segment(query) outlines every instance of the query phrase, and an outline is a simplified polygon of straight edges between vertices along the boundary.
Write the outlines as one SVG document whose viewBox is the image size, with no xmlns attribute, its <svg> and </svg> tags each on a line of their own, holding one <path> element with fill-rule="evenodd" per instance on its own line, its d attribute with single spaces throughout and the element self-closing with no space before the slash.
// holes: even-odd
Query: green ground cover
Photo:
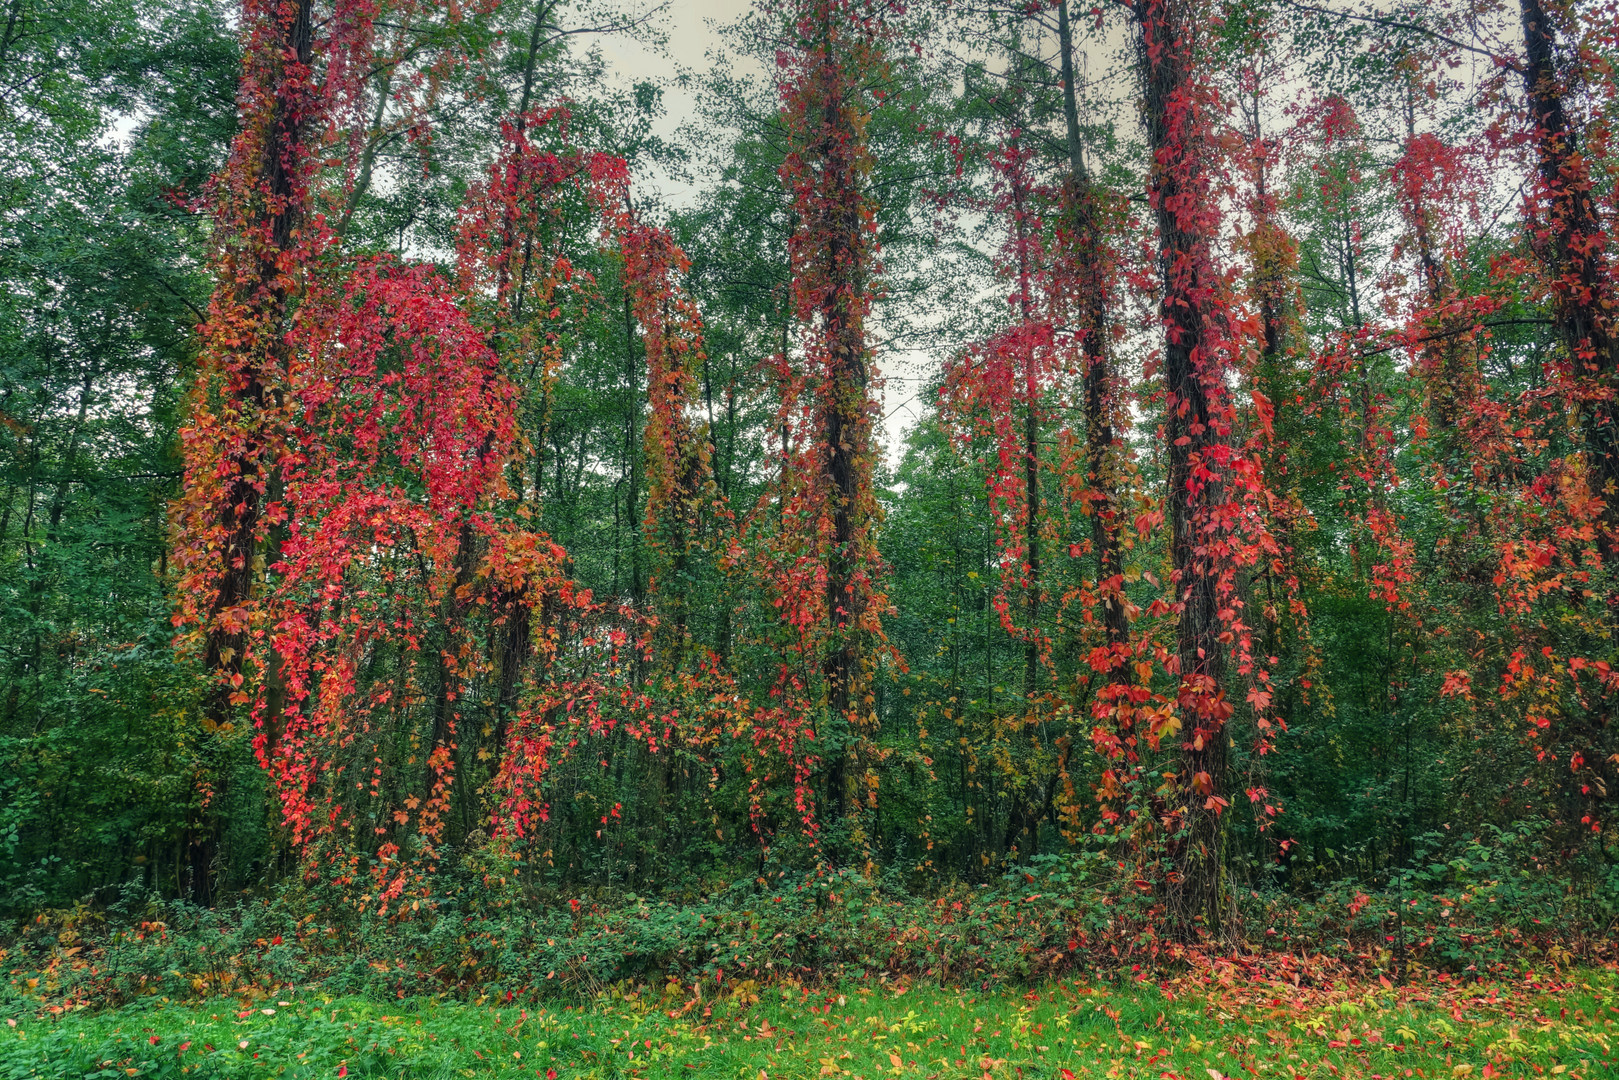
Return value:
<svg viewBox="0 0 1619 1080">
<path fill-rule="evenodd" d="M 1326 986 L 1284 970 L 1256 979 L 1234 968 L 1216 968 L 1214 975 L 1127 984 L 1052 983 L 1025 991 L 954 989 L 917 984 L 851 985 L 838 989 L 748 985 L 697 996 L 688 988 L 612 992 L 587 1003 L 527 1005 L 414 998 L 391 1003 L 299 991 L 249 1005 L 223 999 L 185 1006 L 152 999 L 116 1010 L 7 1014 L 0 1034 L 0 1077 L 416 1078 L 495 1077 L 589 1078 L 732 1077 L 754 1080 L 805 1077 L 882 1077 L 1221 1080 L 1225 1077 L 1437 1079 L 1551 1076 L 1579 1080 L 1619 1077 L 1619 975 L 1610 970 L 1487 982 L 1434 980 L 1410 987 L 1339 981 Z"/>
</svg>

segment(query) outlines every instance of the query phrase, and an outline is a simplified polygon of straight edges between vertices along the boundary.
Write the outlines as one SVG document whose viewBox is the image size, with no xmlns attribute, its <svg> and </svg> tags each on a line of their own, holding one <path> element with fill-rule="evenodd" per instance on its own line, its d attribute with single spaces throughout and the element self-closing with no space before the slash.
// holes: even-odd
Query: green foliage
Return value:
<svg viewBox="0 0 1619 1080">
<path fill-rule="evenodd" d="M 446 878 L 440 895 L 397 918 L 356 911 L 342 897 L 288 884 L 271 899 L 212 909 L 157 899 L 155 891 L 129 886 L 107 912 L 82 906 L 32 919 L 5 947 L 9 994 L 21 1009 L 102 1007 L 155 999 L 184 1002 L 226 993 L 257 1002 L 304 987 L 391 1000 L 429 996 L 531 1002 L 599 993 L 619 984 L 704 986 L 918 979 L 956 985 L 1018 985 L 1049 978 L 1179 977 L 1195 957 L 1164 936 L 1153 898 L 1113 843 L 1082 851 L 1039 856 L 995 881 L 919 897 L 848 871 L 795 877 L 780 873 L 671 899 L 602 891 L 573 894 L 530 889 L 521 863 L 476 856 Z M 1251 940 L 1346 971 L 1403 982 L 1508 973 L 1523 965 L 1610 961 L 1618 919 L 1612 868 L 1594 868 L 1588 886 L 1571 888 L 1563 868 L 1534 849 L 1535 827 L 1468 837 L 1424 836 L 1417 843 L 1419 863 L 1384 889 L 1365 889 L 1352 879 L 1329 882 L 1307 899 L 1270 886 L 1238 896 L 1241 917 Z"/>
<path fill-rule="evenodd" d="M 168 647 L 169 600 L 161 577 L 168 550 L 166 507 L 176 487 L 175 432 L 205 285 L 199 272 L 206 227 L 184 206 L 218 165 L 233 125 L 238 54 L 222 9 L 204 1 L 145 14 L 131 3 L 94 1 L 80 4 L 11 3 L 0 80 L 9 88 L 0 119 L 0 170 L 6 177 L 0 221 L 0 789 L 0 904 L 11 911 L 69 903 L 130 879 L 172 889 L 185 814 L 202 797 L 192 786 L 200 751 L 187 708 L 191 687 Z M 259 818 L 258 808 L 235 806 L 245 822 Z"/>
<path fill-rule="evenodd" d="M 1107 762 L 1097 749 L 1087 520 L 1054 507 L 1084 465 L 1059 441 L 1077 404 L 1054 390 L 1034 434 L 1047 504 L 1042 632 L 1053 646 L 1036 695 L 1025 683 L 1025 646 L 997 611 L 1004 558 L 989 484 L 996 448 L 978 434 L 950 441 L 933 364 L 1005 326 L 1009 311 L 991 253 L 1004 241 L 985 157 L 1015 95 L 1033 128 L 1031 236 L 1054 246 L 1063 169 L 1061 86 L 1029 49 L 1010 95 L 1005 49 L 1043 39 L 1034 13 L 960 26 L 930 8 L 905 23 L 928 48 L 897 57 L 865 126 L 885 284 L 873 315 L 888 409 L 920 416 L 878 468 L 886 633 L 900 658 L 872 670 L 871 802 L 810 838 L 797 830 L 792 786 L 752 787 L 759 747 L 732 724 L 650 749 L 614 715 L 545 774 L 549 817 L 517 846 L 492 835 L 496 686 L 469 677 L 438 879 L 397 920 L 304 882 L 253 758 L 247 721 L 218 737 L 200 726 L 197 674 L 171 651 L 170 508 L 212 236 L 206 196 L 235 128 L 240 59 L 231 7 L 206 0 L 156 7 L 138 0 L 16 0 L 0 63 L 0 911 L 22 927 L 5 958 L 53 1001 L 177 1000 L 316 982 L 335 995 L 597 993 L 615 985 L 911 976 L 996 983 L 1165 963 L 1148 844 L 1108 829 L 1094 797 Z M 1608 949 L 1619 917 L 1611 703 L 1563 667 L 1534 682 L 1511 667 L 1513 651 L 1615 664 L 1611 565 L 1543 597 L 1530 618 L 1507 613 L 1494 576 L 1539 478 L 1579 474 L 1578 406 L 1557 397 L 1553 305 L 1514 269 L 1533 254 L 1510 191 L 1465 227 L 1444 267 L 1457 295 L 1491 302 L 1474 347 L 1485 414 L 1531 418 L 1487 456 L 1475 430 L 1425 432 L 1432 389 L 1396 325 L 1419 288 L 1392 168 L 1410 130 L 1463 143 L 1489 119 L 1459 75 L 1408 76 L 1447 24 L 1437 10 L 1395 27 L 1294 12 L 1273 28 L 1261 3 L 1233 8 L 1216 78 L 1244 88 L 1257 33 L 1320 94 L 1270 123 L 1288 155 L 1271 177 L 1278 225 L 1297 245 L 1288 340 L 1233 379 L 1277 405 L 1266 480 L 1291 511 L 1283 571 L 1246 574 L 1234 584 L 1266 645 L 1283 733 L 1262 754 L 1253 710 L 1238 708 L 1230 727 L 1231 797 L 1223 857 L 1237 912 L 1229 937 L 1320 954 L 1392 979 Z M 704 437 L 718 505 L 679 571 L 694 649 L 713 653 L 713 673 L 660 672 L 628 648 L 611 690 L 646 694 L 653 728 L 728 701 L 731 719 L 772 703 L 780 617 L 742 569 L 734 522 L 774 505 L 781 400 L 769 361 L 794 351 L 784 133 L 768 72 L 781 30 L 768 9 L 726 30 L 716 70 L 669 84 L 612 82 L 595 30 L 658 41 L 639 7 L 502 4 L 465 12 L 427 6 L 366 83 L 354 177 L 325 177 L 343 251 L 450 261 L 461 206 L 513 109 L 568 100 L 570 143 L 691 184 L 674 208 L 635 189 L 635 213 L 666 223 L 692 260 L 685 284 L 704 319 L 689 418 Z M 588 621 L 559 629 L 559 671 L 587 670 L 596 631 L 641 635 L 650 605 L 643 332 L 628 314 L 622 264 L 583 194 L 566 195 L 541 230 L 570 256 L 571 288 L 557 302 L 555 375 L 520 378 L 522 445 L 508 468 L 538 527 L 567 550 L 566 579 L 602 605 Z M 1167 480 L 1148 257 L 1114 306 L 1129 517 L 1161 507 Z M 1080 130 L 1097 185 L 1136 205 L 1147 174 L 1134 127 L 1090 86 Z M 1141 747 L 1141 777 L 1118 809 L 1155 829 L 1178 746 Z M 1149 528 L 1127 559 L 1125 595 L 1145 608 L 1166 594 L 1172 553 Z M 1384 596 L 1370 510 L 1385 510 L 1411 551 L 1407 606 Z M 298 1028 L 311 1046 L 395 1038 L 392 1022 L 371 1016 Z M 213 912 L 179 905 L 204 873 L 230 898 Z M 827 739 L 806 789 L 824 794 L 843 745 Z M 671 137 L 664 94 L 693 93 L 697 112 Z M 1150 249 L 1150 228 L 1121 210 L 1120 250 Z M 135 1061 L 143 1050 L 109 1026 L 100 1058 Z M 366 654 L 366 691 L 387 685 L 398 657 Z M 1159 669 L 1142 686 L 1169 701 L 1177 680 Z M 390 770 L 418 764 L 402 740 L 385 757 Z M 1342 345 L 1346 368 L 1328 379 L 1319 362 Z"/>
</svg>

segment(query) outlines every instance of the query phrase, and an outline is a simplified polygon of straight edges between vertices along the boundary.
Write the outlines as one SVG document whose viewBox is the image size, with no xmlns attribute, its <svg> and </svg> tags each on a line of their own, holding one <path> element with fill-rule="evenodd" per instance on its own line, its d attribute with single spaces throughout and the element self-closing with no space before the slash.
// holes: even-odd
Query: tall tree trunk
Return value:
<svg viewBox="0 0 1619 1080">
<path fill-rule="evenodd" d="M 1027 581 L 1025 588 L 1025 660 L 1024 691 L 1026 696 L 1034 696 L 1038 687 L 1040 640 L 1041 577 L 1040 510 L 1041 501 L 1038 447 L 1039 413 L 1038 355 L 1033 343 L 1025 340 L 1024 345 L 1024 477 L 1026 565 Z M 1025 245 L 1027 241 L 1024 214 L 1027 192 L 1020 191 L 1014 203 L 1019 237 L 1019 265 L 1022 314 L 1026 326 L 1034 321 L 1029 282 L 1031 271 Z"/>
<path fill-rule="evenodd" d="M 800 318 L 814 319 L 820 349 L 824 350 L 814 408 L 820 470 L 815 480 L 832 534 L 826 538 L 824 595 L 829 633 L 821 665 L 827 693 L 828 796 L 834 814 L 850 810 L 847 766 L 858 744 L 858 732 L 867 726 L 865 684 L 872 649 L 862 629 L 870 593 L 873 443 L 865 322 L 872 247 L 867 230 L 869 211 L 862 181 L 869 165 L 863 132 L 861 80 L 870 72 L 856 71 L 870 28 L 844 18 L 841 7 L 818 1 L 810 10 L 814 49 L 788 102 L 800 111 L 805 138 L 795 182 L 795 292 Z"/>
<path fill-rule="evenodd" d="M 638 605 L 643 601 L 645 592 L 641 554 L 641 525 L 637 510 L 640 499 L 639 482 L 641 466 L 637 435 L 641 411 L 637 356 L 638 337 L 636 333 L 630 282 L 624 281 L 623 318 L 625 337 L 625 372 L 628 388 L 625 413 L 626 435 L 627 493 L 630 540 L 631 600 Z"/>
<path fill-rule="evenodd" d="M 358 164 L 354 181 L 349 190 L 340 219 L 333 232 L 339 238 L 346 237 L 360 203 L 369 191 L 373 177 L 377 155 L 384 144 L 396 136 L 385 131 L 383 125 L 393 80 L 398 64 L 398 60 L 387 60 L 376 73 L 376 99 L 364 146 Z M 408 19 L 398 32 L 396 54 L 403 51 L 410 31 Z"/>
<path fill-rule="evenodd" d="M 1464 355 L 1464 347 L 1453 338 L 1440 339 L 1437 335 L 1443 330 L 1438 313 L 1455 289 L 1434 247 L 1433 218 L 1424 186 L 1416 185 L 1411 188 L 1409 204 L 1406 208 L 1416 247 L 1424 297 L 1431 311 L 1427 332 L 1431 339 L 1423 345 L 1424 365 L 1428 379 L 1428 400 L 1429 410 L 1440 438 L 1454 442 L 1458 422 L 1467 399 L 1470 377 Z M 1408 155 L 1416 148 L 1415 113 L 1415 84 L 1406 87 L 1406 144 Z"/>
<path fill-rule="evenodd" d="M 1272 403 L 1291 403 L 1299 394 L 1295 366 L 1300 334 L 1299 316 L 1302 306 L 1299 284 L 1297 246 L 1279 220 L 1278 201 L 1269 184 L 1278 143 L 1264 134 L 1262 123 L 1263 91 L 1260 75 L 1256 69 L 1252 91 L 1244 97 L 1243 106 L 1254 158 L 1250 205 L 1254 223 L 1249 245 L 1252 270 L 1250 293 L 1259 318 L 1260 346 L 1253 377 L 1257 389 Z M 1279 415 L 1296 417 L 1295 411 L 1288 407 L 1283 414 L 1273 413 L 1263 466 L 1266 491 L 1278 493 L 1270 507 L 1272 531 L 1285 558 L 1293 552 L 1294 523 L 1300 507 L 1289 468 L 1290 442 L 1298 422 L 1283 424 Z M 1283 606 L 1278 596 L 1278 563 L 1268 560 L 1262 570 L 1266 627 L 1266 652 L 1275 655 L 1282 651 Z"/>
<path fill-rule="evenodd" d="M 228 388 L 246 435 L 227 455 L 225 491 L 219 510 L 224 543 L 206 638 L 204 664 L 220 677 L 207 705 L 210 720 L 221 725 L 229 718 L 233 679 L 241 673 L 248 617 L 243 610 L 252 598 L 265 494 L 275 482 L 269 433 L 255 422 L 273 407 L 288 364 L 283 333 L 297 281 L 289 260 L 306 213 L 303 168 L 304 91 L 289 88 L 308 77 L 312 46 L 312 0 L 274 8 L 261 56 L 249 59 L 272 69 L 261 81 L 274 95 L 257 132 L 245 133 L 238 144 L 258 150 L 252 161 L 238 163 L 249 175 L 236 177 L 233 197 L 257 203 L 241 225 L 246 241 L 226 257 L 210 329 L 221 336 L 233 336 L 246 345 L 223 346 Z"/>
<path fill-rule="evenodd" d="M 244 59 L 240 97 L 246 118 L 233 146 L 220 207 L 221 254 L 215 268 L 217 282 L 203 334 L 204 372 L 216 382 L 213 421 L 226 433 L 219 458 L 202 458 L 188 482 L 221 489 L 201 512 L 213 519 L 187 522 L 184 526 L 212 539 L 204 549 L 196 536 L 186 537 L 191 587 L 207 590 L 203 664 L 214 680 L 203 703 L 205 724 L 213 731 L 227 732 L 235 706 L 246 696 L 242 687 L 256 581 L 275 554 L 262 550 L 271 521 L 265 509 L 277 496 L 281 396 L 289 361 L 285 338 L 291 307 L 301 286 L 301 233 L 307 217 L 308 156 L 303 140 L 318 111 L 318 91 L 310 71 L 313 47 L 312 0 L 250 5 L 243 16 L 251 35 Z M 204 750 L 209 762 L 198 782 L 205 792 L 202 808 L 189 824 L 190 891 L 195 902 L 211 904 L 233 762 L 228 745 L 217 738 Z M 280 661 L 269 649 L 259 660 L 269 690 L 263 722 L 266 754 L 274 753 L 281 729 Z"/>
<path fill-rule="evenodd" d="M 1210 249 L 1215 218 L 1203 156 L 1193 54 L 1193 7 L 1187 0 L 1145 0 L 1137 6 L 1147 131 L 1155 165 L 1151 188 L 1165 293 L 1161 314 L 1166 333 L 1164 360 L 1172 554 L 1179 611 L 1177 650 L 1182 748 L 1179 815 L 1182 835 L 1174 842 L 1175 866 L 1169 889 L 1170 908 L 1181 936 L 1194 936 L 1199 923 L 1210 933 L 1221 932 L 1224 912 L 1223 852 L 1225 832 L 1221 802 L 1226 785 L 1227 741 L 1224 725 L 1232 710 L 1222 689 L 1227 665 L 1219 602 L 1220 567 L 1204 535 L 1211 527 L 1209 509 L 1226 501 L 1221 460 L 1231 440 L 1228 422 L 1211 407 L 1225 392 L 1224 327 L 1217 308 L 1220 287 Z"/>
<path fill-rule="evenodd" d="M 1040 525 L 1041 491 L 1038 447 L 1040 382 L 1039 351 L 1032 336 L 1037 321 L 1034 297 L 1034 277 L 1036 269 L 1031 258 L 1032 239 L 1028 225 L 1031 186 L 1021 144 L 1025 120 L 1023 109 L 1025 88 L 1021 71 L 1013 95 L 1015 111 L 1012 117 L 1013 134 L 1009 144 L 1012 217 L 1018 287 L 1018 314 L 1025 334 L 1019 343 L 1022 350 L 1024 414 L 1023 434 L 1025 578 L 1024 595 L 1024 695 L 1031 699 L 1038 689 L 1041 634 L 1039 624 L 1042 597 Z"/>
<path fill-rule="evenodd" d="M 1609 560 L 1619 556 L 1619 407 L 1611 395 L 1619 369 L 1619 339 L 1611 322 L 1614 287 L 1602 230 L 1590 193 L 1591 173 L 1568 120 L 1556 67 L 1556 32 L 1542 0 L 1519 0 L 1525 42 L 1525 80 L 1538 157 L 1542 203 L 1533 246 L 1549 272 L 1556 321 L 1576 374 L 1593 383 L 1581 404 L 1590 488 L 1604 501 L 1602 550 Z"/>
<path fill-rule="evenodd" d="M 644 463 L 647 475 L 646 537 L 654 559 L 654 606 L 658 619 L 655 651 L 659 665 L 668 673 L 680 667 L 688 652 L 690 600 L 689 563 L 704 528 L 704 500 L 712 485 L 711 432 L 696 429 L 687 415 L 697 393 L 696 361 L 707 364 L 697 309 L 678 281 L 689 266 L 684 254 L 667 231 L 630 222 L 621 239 L 627 299 L 626 316 L 640 323 L 647 374 L 647 410 Z M 635 577 L 640 582 L 640 562 L 637 548 Z M 638 386 L 634 372 L 630 374 L 632 390 Z M 640 410 L 637 388 L 635 410 Z"/>
<path fill-rule="evenodd" d="M 1109 284 L 1109 260 L 1096 190 L 1084 161 L 1083 144 L 1079 126 L 1074 52 L 1068 0 L 1061 0 L 1058 9 L 1059 46 L 1069 173 L 1065 195 L 1070 208 L 1080 326 L 1082 331 L 1084 410 L 1086 425 L 1086 466 L 1090 476 L 1092 545 L 1097 562 L 1098 590 L 1104 602 L 1104 624 L 1109 645 L 1121 645 L 1129 640 L 1129 619 L 1123 594 L 1122 553 L 1118 540 L 1120 494 L 1118 454 L 1112 420 L 1114 404 L 1113 376 L 1107 349 Z"/>
</svg>

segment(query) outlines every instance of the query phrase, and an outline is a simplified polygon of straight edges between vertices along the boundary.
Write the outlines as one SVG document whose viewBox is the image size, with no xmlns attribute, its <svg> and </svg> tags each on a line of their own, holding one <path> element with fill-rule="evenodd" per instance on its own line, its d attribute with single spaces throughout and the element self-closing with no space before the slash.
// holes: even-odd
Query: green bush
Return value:
<svg viewBox="0 0 1619 1080">
<path fill-rule="evenodd" d="M 285 986 L 319 984 L 332 993 L 394 999 L 442 993 L 500 1001 L 599 992 L 619 983 L 729 986 L 786 979 L 825 982 L 883 974 L 976 985 L 1067 975 L 1101 977 L 1171 968 L 1189 955 L 1184 947 L 1161 937 L 1156 892 L 1101 842 L 1077 853 L 1041 856 L 993 884 L 953 887 L 926 898 L 847 870 L 793 877 L 779 871 L 697 897 L 653 898 L 624 893 L 569 897 L 526 890 L 519 867 L 486 851 L 445 876 L 441 895 L 402 916 L 384 917 L 328 902 L 298 885 L 229 909 L 143 899 L 134 887 L 107 912 L 81 907 L 38 916 L 5 946 L 11 994 L 36 1004 L 118 1003 L 160 997 L 185 1001 L 218 994 L 260 999 Z M 1611 867 L 1582 889 L 1538 860 L 1532 829 L 1454 838 L 1441 834 L 1422 838 L 1416 860 L 1381 890 L 1340 881 L 1303 902 L 1286 893 L 1249 893 L 1240 907 L 1242 941 L 1204 944 L 1207 949 L 1304 952 L 1398 978 L 1426 970 L 1485 973 L 1525 959 L 1599 959 L 1612 950 L 1619 877 Z"/>
</svg>

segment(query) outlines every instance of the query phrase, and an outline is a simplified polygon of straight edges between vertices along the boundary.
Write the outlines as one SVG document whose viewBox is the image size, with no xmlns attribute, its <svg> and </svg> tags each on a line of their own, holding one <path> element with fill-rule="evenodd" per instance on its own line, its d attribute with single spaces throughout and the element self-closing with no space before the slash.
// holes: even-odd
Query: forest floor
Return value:
<svg viewBox="0 0 1619 1080">
<path fill-rule="evenodd" d="M 728 1077 L 746 1080 L 810 1077 L 924 1077 L 1022 1080 L 1084 1078 L 1179 1080 L 1354 1078 L 1433 1080 L 1539 1077 L 1579 1080 L 1619 1077 L 1619 972 L 1609 969 L 1481 981 L 1431 980 L 1400 988 L 1378 981 L 1319 986 L 1190 975 L 1161 983 L 1051 983 L 1033 989 L 981 991 L 896 983 L 830 989 L 745 984 L 717 998 L 615 991 L 586 1004 L 504 1005 L 418 998 L 389 1003 L 300 992 L 248 1004 L 224 1000 L 182 1006 L 151 999 L 115 1010 L 23 1015 L 0 1003 L 0 1077 L 402 1078 L 499 1077 L 585 1078 Z"/>
</svg>

